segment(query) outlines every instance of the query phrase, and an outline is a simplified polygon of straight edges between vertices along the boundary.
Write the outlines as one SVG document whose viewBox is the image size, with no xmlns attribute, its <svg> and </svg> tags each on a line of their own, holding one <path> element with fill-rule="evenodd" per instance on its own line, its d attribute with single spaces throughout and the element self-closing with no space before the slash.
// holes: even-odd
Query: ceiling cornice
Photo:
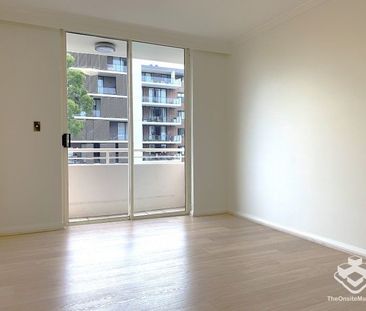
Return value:
<svg viewBox="0 0 366 311">
<path fill-rule="evenodd" d="M 312 9 L 320 6 L 326 2 L 331 0 L 308 0 L 300 5 L 271 19 L 264 23 L 259 26 L 255 27 L 250 31 L 243 34 L 233 41 L 233 45 L 231 49 L 235 48 L 235 46 L 239 45 L 244 44 L 250 40 L 250 39 L 254 38 L 264 32 L 269 31 L 284 23 L 288 21 L 304 14 Z"/>
</svg>

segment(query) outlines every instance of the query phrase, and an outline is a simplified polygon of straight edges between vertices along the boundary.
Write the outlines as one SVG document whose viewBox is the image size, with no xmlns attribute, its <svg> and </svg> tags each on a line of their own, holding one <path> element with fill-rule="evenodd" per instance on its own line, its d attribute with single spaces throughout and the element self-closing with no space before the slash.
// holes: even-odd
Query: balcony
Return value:
<svg viewBox="0 0 366 311">
<path fill-rule="evenodd" d="M 116 89 L 115 87 L 102 87 L 98 86 L 98 93 L 100 94 L 115 95 L 117 94 Z"/>
<path fill-rule="evenodd" d="M 177 126 L 182 125 L 182 119 L 181 117 L 169 118 L 157 116 L 149 116 L 151 117 L 147 117 L 143 118 L 142 125 L 154 125 L 173 126 Z"/>
<path fill-rule="evenodd" d="M 88 75 L 94 75 L 100 73 L 108 73 L 112 72 L 115 74 L 126 74 L 127 72 L 126 59 L 120 58 L 114 60 L 106 61 L 106 56 L 101 56 L 101 55 L 77 52 L 68 52 L 73 56 L 75 61 L 73 69 L 81 70 Z M 108 58 L 111 56 L 107 56 Z"/>
<path fill-rule="evenodd" d="M 167 98 L 157 97 L 143 96 L 142 100 L 142 104 L 143 106 L 162 107 L 166 107 L 177 108 L 181 107 L 182 103 L 182 98 Z"/>
<path fill-rule="evenodd" d="M 128 148 L 68 148 L 68 165 L 107 165 L 124 163 L 128 162 Z M 168 160 L 168 163 L 175 162 L 182 162 L 184 159 L 184 148 L 143 148 L 141 149 L 135 149 L 136 154 L 134 159 L 138 159 L 141 162 L 151 160 L 153 157 L 158 163 Z M 123 143 L 123 141 L 119 141 L 117 142 Z M 155 155 L 159 153 L 159 157 Z"/>
<path fill-rule="evenodd" d="M 159 77 L 147 75 L 142 74 L 142 85 L 145 86 L 164 88 L 178 88 L 182 87 L 182 81 L 183 80 L 179 79 L 164 77 Z"/>
<path fill-rule="evenodd" d="M 107 117 L 98 117 L 82 115 L 76 115 L 75 114 L 74 119 L 83 120 L 98 120 L 109 121 L 124 122 L 128 122 L 128 120 L 127 118 L 123 118 Z"/>
<path fill-rule="evenodd" d="M 118 64 L 107 64 L 107 70 L 110 71 L 122 73 L 127 73 L 127 66 L 122 65 Z"/>
<path fill-rule="evenodd" d="M 182 136 L 180 135 L 171 136 L 165 135 L 147 135 L 149 136 L 144 136 L 143 141 L 143 143 L 149 143 L 154 144 L 152 143 L 162 144 L 160 143 L 169 144 L 181 144 L 182 142 Z"/>
<path fill-rule="evenodd" d="M 120 215 L 127 214 L 128 206 L 128 160 L 127 155 L 128 149 L 124 148 L 69 148 L 69 218 L 79 218 L 96 217 L 110 215 Z M 144 148 L 136 150 L 135 157 L 134 173 L 135 187 L 135 212 L 139 213 L 143 212 L 147 214 L 162 210 L 182 209 L 185 205 L 184 152 L 184 148 Z M 120 163 L 116 163 L 117 158 Z"/>
<path fill-rule="evenodd" d="M 71 67 L 71 69 L 83 71 L 82 72 L 85 74 L 89 76 L 94 76 L 100 74 L 107 74 L 122 75 L 126 75 L 127 73 L 127 67 L 125 66 L 116 67 L 112 67 L 110 64 L 107 69 L 96 68 L 82 67 Z"/>
<path fill-rule="evenodd" d="M 126 99 L 128 98 L 127 95 L 117 95 L 105 93 L 100 93 L 101 89 L 100 90 L 99 88 L 97 93 L 88 93 L 89 96 L 96 97 L 104 97 L 111 98 Z"/>
<path fill-rule="evenodd" d="M 90 92 L 88 94 L 89 96 L 96 97 L 102 97 L 126 99 L 128 98 L 127 95 L 118 94 L 117 91 L 116 87 L 108 87 L 98 86 L 97 91 L 96 93 Z"/>
</svg>

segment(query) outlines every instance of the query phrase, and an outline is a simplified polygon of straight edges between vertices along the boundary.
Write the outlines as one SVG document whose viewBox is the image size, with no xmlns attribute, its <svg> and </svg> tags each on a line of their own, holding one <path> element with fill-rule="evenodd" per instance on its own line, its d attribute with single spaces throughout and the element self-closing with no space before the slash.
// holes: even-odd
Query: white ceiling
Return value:
<svg viewBox="0 0 366 311">
<path fill-rule="evenodd" d="M 94 36 L 76 34 L 72 33 L 67 33 L 66 39 L 67 45 L 67 51 L 71 52 L 106 55 L 121 57 L 127 57 L 127 42 L 122 40 L 118 40 Z M 184 64 L 184 49 L 138 42 L 133 42 L 132 47 L 132 58 L 135 59 L 148 60 L 156 62 L 163 62 L 175 64 Z M 115 44 L 115 52 L 106 54 L 104 53 L 98 53 L 95 49 L 95 43 L 105 41 Z"/>
<path fill-rule="evenodd" d="M 315 0 L 129 0 L 111 0 L 107 1 L 97 0 L 1 0 L 1 5 L 31 9 L 40 9 L 95 17 L 107 20 L 152 27 L 160 29 L 211 38 L 229 40 L 235 39 L 252 31 L 301 7 Z"/>
<path fill-rule="evenodd" d="M 108 53 L 109 56 L 126 57 L 127 55 L 127 42 L 119 40 L 107 39 L 99 37 L 84 35 L 72 34 L 74 33 L 68 33 L 66 37 L 67 43 L 67 51 L 70 52 L 82 53 L 93 54 L 99 54 L 103 55 L 102 53 L 98 53 L 95 49 L 95 43 L 103 41 L 107 41 L 114 44 L 116 51 L 112 53 Z"/>
</svg>

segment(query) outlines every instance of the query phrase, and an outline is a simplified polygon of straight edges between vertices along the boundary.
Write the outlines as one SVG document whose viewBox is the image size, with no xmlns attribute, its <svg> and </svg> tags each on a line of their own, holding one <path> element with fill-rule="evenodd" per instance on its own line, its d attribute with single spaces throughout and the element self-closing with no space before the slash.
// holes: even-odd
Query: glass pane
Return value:
<svg viewBox="0 0 366 311">
<path fill-rule="evenodd" d="M 128 199 L 128 139 L 127 62 L 127 43 L 124 41 L 67 33 L 67 51 L 68 127 L 71 134 L 71 147 L 68 154 L 69 170 L 69 214 L 71 219 L 89 219 L 93 217 L 127 215 Z"/>
<path fill-rule="evenodd" d="M 182 115 L 184 111 L 184 49 L 174 48 L 150 44 L 133 42 L 132 47 L 133 107 L 134 147 L 134 215 L 154 215 L 164 213 L 185 212 L 185 155 L 184 122 Z"/>
</svg>

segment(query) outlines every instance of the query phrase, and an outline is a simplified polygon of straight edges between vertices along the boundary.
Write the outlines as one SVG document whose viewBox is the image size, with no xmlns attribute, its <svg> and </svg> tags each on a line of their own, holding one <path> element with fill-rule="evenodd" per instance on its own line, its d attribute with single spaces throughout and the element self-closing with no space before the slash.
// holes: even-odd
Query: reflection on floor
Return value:
<svg viewBox="0 0 366 311">
<path fill-rule="evenodd" d="M 228 215 L 206 217 L 181 216 L 76 226 L 60 231 L 0 238 L 0 311 L 25 310 L 30 311 L 133 310 L 158 311 L 162 310 L 209 311 L 235 310 L 262 311 L 305 310 L 309 311 L 332 310 L 366 310 L 363 302 L 329 302 L 328 297 L 350 296 L 349 292 L 333 278 L 339 264 L 347 261 L 347 254 Z"/>
</svg>

